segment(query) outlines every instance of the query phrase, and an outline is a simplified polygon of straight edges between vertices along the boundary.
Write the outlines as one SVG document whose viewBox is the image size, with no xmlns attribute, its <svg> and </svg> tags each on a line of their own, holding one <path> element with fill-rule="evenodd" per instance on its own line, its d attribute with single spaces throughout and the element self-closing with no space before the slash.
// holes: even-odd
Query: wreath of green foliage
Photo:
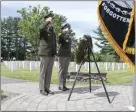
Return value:
<svg viewBox="0 0 136 112">
<path fill-rule="evenodd" d="M 75 55 L 74 56 L 75 56 L 75 61 L 77 64 L 80 64 L 83 59 L 84 58 L 84 60 L 87 60 L 87 53 L 85 54 L 85 49 L 86 49 L 87 39 L 86 39 L 86 36 L 87 38 L 90 38 L 89 40 L 91 40 L 91 45 L 90 46 L 92 48 L 92 40 L 91 37 L 89 35 L 84 35 L 84 38 L 79 40 L 79 42 L 77 43 L 77 46 L 75 51 Z M 85 55 L 85 56 L 84 55 Z M 85 58 L 84 57 L 85 57 Z"/>
</svg>

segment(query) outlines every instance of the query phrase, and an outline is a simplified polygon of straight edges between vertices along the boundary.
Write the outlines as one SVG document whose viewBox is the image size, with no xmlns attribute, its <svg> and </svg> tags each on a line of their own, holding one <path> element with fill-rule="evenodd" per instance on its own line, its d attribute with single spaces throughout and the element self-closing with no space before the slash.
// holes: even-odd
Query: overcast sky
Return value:
<svg viewBox="0 0 136 112">
<path fill-rule="evenodd" d="M 97 12 L 97 8 L 98 2 L 96 1 L 2 1 L 1 4 L 1 16 L 3 17 L 1 18 L 10 16 L 15 17 L 20 16 L 16 11 L 22 8 L 27 7 L 30 5 L 32 6 L 36 6 L 40 4 L 42 6 L 46 6 L 50 8 L 50 10 L 52 10 L 56 13 L 61 14 L 67 17 L 67 22 L 70 23 L 71 26 L 73 30 L 76 34 L 76 38 L 77 36 L 78 38 L 85 34 L 88 34 L 92 36 L 96 36 L 93 32 L 93 30 L 95 30 L 99 24 L 98 23 Z M 94 47 L 94 51 L 99 51 L 99 50 L 95 45 Z M 93 41 L 94 43 L 94 40 Z"/>
</svg>

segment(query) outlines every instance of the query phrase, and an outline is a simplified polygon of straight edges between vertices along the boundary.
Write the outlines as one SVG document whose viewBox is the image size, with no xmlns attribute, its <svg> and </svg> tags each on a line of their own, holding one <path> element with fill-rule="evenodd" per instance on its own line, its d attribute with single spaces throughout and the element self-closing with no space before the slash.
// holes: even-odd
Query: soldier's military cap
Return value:
<svg viewBox="0 0 136 112">
<path fill-rule="evenodd" d="M 70 25 L 68 23 L 61 27 L 61 31 L 62 30 L 66 28 L 69 28 L 70 30 Z"/>
<path fill-rule="evenodd" d="M 49 17 L 53 17 L 54 16 L 53 11 L 48 12 L 50 13 L 44 13 L 44 17 L 45 19 Z"/>
</svg>

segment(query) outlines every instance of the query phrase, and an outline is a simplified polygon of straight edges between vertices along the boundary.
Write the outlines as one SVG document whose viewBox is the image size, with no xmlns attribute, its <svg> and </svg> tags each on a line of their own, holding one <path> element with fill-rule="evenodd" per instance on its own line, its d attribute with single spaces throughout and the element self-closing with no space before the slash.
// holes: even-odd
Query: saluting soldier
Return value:
<svg viewBox="0 0 136 112">
<path fill-rule="evenodd" d="M 51 12 L 48 14 L 44 14 L 44 20 L 43 22 L 40 26 L 40 40 L 39 51 L 38 53 L 40 57 L 40 81 L 39 83 L 40 93 L 44 95 L 53 94 L 55 93 L 50 90 L 50 84 L 51 80 L 52 70 L 54 62 L 55 54 L 56 56 L 56 35 L 55 30 L 52 25 L 53 21 L 52 19 L 53 17 L 53 13 Z"/>
<path fill-rule="evenodd" d="M 68 90 L 70 89 L 66 87 L 66 76 L 68 72 L 69 62 L 70 64 L 71 58 L 71 39 L 69 34 L 70 32 L 69 33 L 70 29 L 70 25 L 69 24 L 65 24 L 61 29 L 62 30 L 60 35 L 59 36 L 59 42 L 58 40 L 59 46 L 58 54 L 57 57 L 58 55 L 59 69 L 58 76 L 59 82 L 58 89 L 64 91 Z"/>
</svg>

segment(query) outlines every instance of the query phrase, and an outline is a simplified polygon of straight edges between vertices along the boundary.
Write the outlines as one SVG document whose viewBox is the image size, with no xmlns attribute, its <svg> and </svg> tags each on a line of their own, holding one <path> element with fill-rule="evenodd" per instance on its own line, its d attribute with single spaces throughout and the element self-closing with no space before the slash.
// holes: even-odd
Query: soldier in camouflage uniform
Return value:
<svg viewBox="0 0 136 112">
<path fill-rule="evenodd" d="M 59 70 L 58 76 L 59 82 L 59 88 L 58 86 L 59 90 L 60 90 L 64 91 L 69 90 L 66 86 L 66 76 L 68 72 L 69 62 L 70 64 L 71 58 L 71 39 L 69 34 L 70 26 L 71 25 L 67 24 L 65 25 L 60 29 L 62 30 L 60 35 L 59 38 L 59 42 L 58 40 L 59 46 L 58 54 Z"/>
<path fill-rule="evenodd" d="M 55 93 L 49 90 L 50 86 L 52 71 L 53 66 L 54 62 L 54 60 L 56 53 L 56 34 L 54 29 L 52 25 L 52 20 L 53 14 L 51 13 L 48 14 L 45 14 L 44 16 L 44 20 L 42 24 L 40 26 L 40 42 L 38 54 L 40 57 L 41 64 L 40 65 L 40 81 L 39 83 L 40 93 L 44 95 L 53 94 Z"/>
</svg>

